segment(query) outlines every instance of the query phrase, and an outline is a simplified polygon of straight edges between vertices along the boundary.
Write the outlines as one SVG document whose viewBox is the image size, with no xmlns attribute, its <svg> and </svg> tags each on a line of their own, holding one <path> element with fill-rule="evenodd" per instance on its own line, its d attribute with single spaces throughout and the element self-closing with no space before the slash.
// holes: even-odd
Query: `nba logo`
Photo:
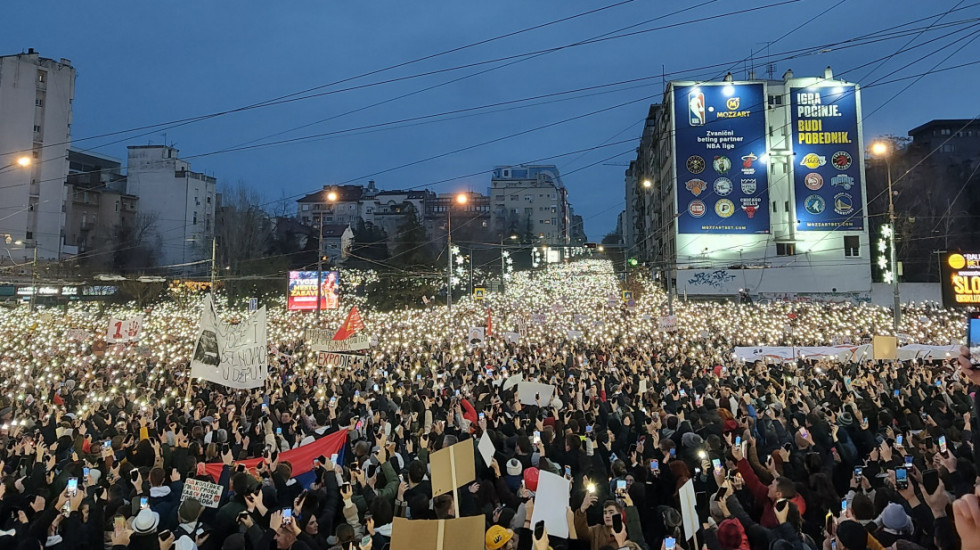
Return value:
<svg viewBox="0 0 980 550">
<path fill-rule="evenodd" d="M 703 91 L 691 91 L 689 96 L 690 126 L 701 126 L 705 124 L 705 104 Z"/>
</svg>

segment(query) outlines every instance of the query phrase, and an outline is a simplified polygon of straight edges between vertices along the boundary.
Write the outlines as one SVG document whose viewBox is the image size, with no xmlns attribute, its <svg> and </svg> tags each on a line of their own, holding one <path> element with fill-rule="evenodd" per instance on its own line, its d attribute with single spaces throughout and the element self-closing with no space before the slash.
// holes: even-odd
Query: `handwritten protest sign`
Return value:
<svg viewBox="0 0 980 550">
<path fill-rule="evenodd" d="M 204 506 L 210 508 L 218 508 L 223 490 L 221 485 L 191 478 L 188 478 L 184 483 L 184 488 L 181 497 L 181 501 L 191 498 L 197 499 Z"/>
<path fill-rule="evenodd" d="M 191 363 L 191 377 L 208 380 L 229 387 L 239 389 L 250 389 L 263 386 L 268 376 L 268 346 L 266 322 L 266 310 L 265 305 L 241 323 L 233 325 L 220 320 L 209 295 L 205 299 L 197 341 Z"/>
</svg>

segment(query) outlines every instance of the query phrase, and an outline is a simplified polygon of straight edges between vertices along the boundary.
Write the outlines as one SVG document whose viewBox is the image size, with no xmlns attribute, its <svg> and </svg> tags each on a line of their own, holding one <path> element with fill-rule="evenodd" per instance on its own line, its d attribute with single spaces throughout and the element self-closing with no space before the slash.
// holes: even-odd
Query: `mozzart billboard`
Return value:
<svg viewBox="0 0 980 550">
<path fill-rule="evenodd" d="M 858 129 L 857 88 L 853 85 L 843 86 L 836 85 L 828 87 L 790 87 L 790 98 L 792 113 L 794 164 L 794 186 L 796 205 L 797 229 L 801 231 L 857 231 L 863 229 L 863 201 L 861 179 L 861 153 Z"/>
<path fill-rule="evenodd" d="M 769 234 L 770 224 L 768 203 L 769 185 L 765 153 L 767 149 L 766 106 L 764 83 L 723 83 L 695 85 L 674 85 L 673 94 L 677 187 L 678 232 L 684 234 Z"/>
</svg>

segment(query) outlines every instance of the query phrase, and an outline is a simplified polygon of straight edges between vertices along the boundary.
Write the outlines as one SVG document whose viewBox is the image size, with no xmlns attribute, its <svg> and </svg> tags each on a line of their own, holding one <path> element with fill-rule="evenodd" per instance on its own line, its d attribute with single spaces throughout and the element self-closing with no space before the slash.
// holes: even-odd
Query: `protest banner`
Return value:
<svg viewBox="0 0 980 550">
<path fill-rule="evenodd" d="M 535 506 L 531 519 L 532 525 L 536 525 L 538 521 L 544 521 L 548 534 L 559 538 L 569 538 L 569 527 L 566 512 L 569 502 L 569 481 L 563 477 L 546 471 L 540 471 L 535 498 L 536 502 L 548 504 L 541 506 Z"/>
<path fill-rule="evenodd" d="M 336 352 L 357 351 L 369 349 L 371 337 L 366 334 L 356 334 L 343 340 L 334 340 L 331 332 L 327 330 L 315 329 L 307 329 L 306 334 L 306 340 L 309 344 L 311 349 L 316 352 Z"/>
<path fill-rule="evenodd" d="M 470 327 L 468 333 L 467 340 L 470 344 L 483 343 L 485 340 L 485 327 Z"/>
<path fill-rule="evenodd" d="M 478 449 L 486 465 L 489 467 L 496 449 L 487 432 L 484 432 L 483 436 L 480 439 L 478 445 Z"/>
<path fill-rule="evenodd" d="M 539 397 L 541 406 L 547 406 L 552 400 L 555 390 L 555 386 L 547 384 L 532 382 L 520 382 L 518 385 L 518 399 L 521 404 L 532 405 L 537 404 Z"/>
<path fill-rule="evenodd" d="M 898 339 L 893 336 L 887 336 L 875 335 L 873 338 L 873 359 L 877 361 L 880 360 L 898 360 Z"/>
<path fill-rule="evenodd" d="M 143 316 L 137 316 L 132 318 L 123 320 L 115 318 L 111 318 L 106 333 L 106 343 L 121 343 L 123 344 L 140 340 L 139 339 L 143 323 Z"/>
<path fill-rule="evenodd" d="M 184 481 L 183 491 L 180 498 L 181 502 L 189 498 L 197 499 L 204 506 L 210 508 L 218 508 L 223 490 L 223 486 L 217 484 L 190 478 Z"/>
<path fill-rule="evenodd" d="M 81 329 L 70 329 L 65 332 L 64 336 L 69 340 L 82 341 L 87 340 L 91 335 L 88 331 Z"/>
<path fill-rule="evenodd" d="M 354 368 L 357 360 L 363 356 L 358 355 L 323 352 L 317 352 L 317 367 L 333 367 L 343 369 L 349 369 Z"/>
<path fill-rule="evenodd" d="M 686 540 L 694 540 L 700 525 L 698 513 L 696 507 L 696 496 L 694 488 L 693 481 L 689 479 L 680 489 L 678 494 L 680 503 L 683 524 Z M 695 539 L 695 547 L 697 547 Z"/>
<path fill-rule="evenodd" d="M 659 318 L 658 327 L 669 332 L 677 330 L 677 319 L 676 315 L 666 315 Z"/>
<path fill-rule="evenodd" d="M 481 515 L 476 516 L 442 520 L 409 520 L 405 518 L 395 517 L 392 524 L 392 532 L 390 550 L 485 550 L 485 518 Z"/>
<path fill-rule="evenodd" d="M 432 496 L 438 496 L 450 492 L 454 492 L 454 503 L 456 507 L 456 514 L 459 514 L 458 504 L 459 500 L 455 493 L 456 489 L 475 480 L 475 452 L 472 440 L 465 440 L 453 445 L 430 454 L 430 461 Z"/>
<path fill-rule="evenodd" d="M 238 325 L 232 325 L 218 319 L 216 310 L 210 296 L 205 298 L 195 351 L 191 361 L 191 376 L 213 382 L 236 389 L 250 389 L 263 386 L 268 376 L 268 347 L 265 305 Z"/>
</svg>

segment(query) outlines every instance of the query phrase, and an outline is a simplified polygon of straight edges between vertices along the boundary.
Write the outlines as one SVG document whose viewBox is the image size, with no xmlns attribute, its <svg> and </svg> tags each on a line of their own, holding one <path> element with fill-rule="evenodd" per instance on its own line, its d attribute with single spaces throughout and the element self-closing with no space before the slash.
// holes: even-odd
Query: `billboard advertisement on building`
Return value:
<svg viewBox="0 0 980 550">
<path fill-rule="evenodd" d="M 964 253 L 950 253 L 946 255 L 942 263 L 941 289 L 944 307 L 980 306 L 980 253 Z"/>
<path fill-rule="evenodd" d="M 853 85 L 845 86 L 830 86 L 790 87 L 790 95 L 794 166 L 793 171 L 797 226 L 799 231 L 858 231 L 863 229 L 863 202 L 860 141 L 858 129 L 857 88 Z"/>
<path fill-rule="evenodd" d="M 317 271 L 289 271 L 287 298 L 287 309 L 303 311 L 317 310 Z M 339 307 L 339 285 L 340 279 L 338 271 L 321 271 L 320 282 L 322 288 L 321 299 L 321 309 L 334 309 Z"/>
<path fill-rule="evenodd" d="M 765 153 L 767 148 L 765 87 L 763 83 L 710 83 L 698 85 L 674 85 L 673 94 L 677 186 L 678 232 L 684 234 L 769 234 L 770 222 L 768 203 L 769 183 Z"/>
</svg>

